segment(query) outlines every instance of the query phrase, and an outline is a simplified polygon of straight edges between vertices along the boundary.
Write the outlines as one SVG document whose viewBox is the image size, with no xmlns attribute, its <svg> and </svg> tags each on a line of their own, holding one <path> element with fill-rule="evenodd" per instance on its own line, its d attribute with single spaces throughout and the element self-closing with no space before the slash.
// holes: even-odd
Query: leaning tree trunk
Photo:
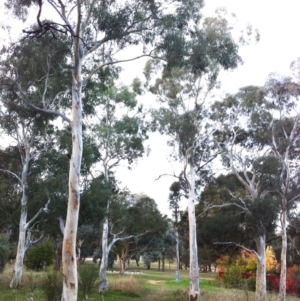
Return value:
<svg viewBox="0 0 300 301">
<path fill-rule="evenodd" d="M 108 240 L 108 220 L 106 217 L 103 224 L 102 243 L 102 256 L 100 268 L 99 273 L 100 284 L 99 287 L 99 293 L 102 294 L 106 293 L 108 289 L 108 282 L 106 274 L 107 270 L 108 262 L 108 246 L 107 248 Z"/>
<path fill-rule="evenodd" d="M 72 88 L 72 120 L 71 124 L 72 134 L 72 155 L 70 160 L 69 179 L 69 193 L 67 214 L 64 232 L 63 248 L 62 252 L 63 280 L 63 292 L 62 301 L 77 301 L 78 286 L 76 252 L 76 238 L 77 234 L 80 199 L 80 174 L 82 155 L 82 150 L 83 146 L 82 139 L 82 95 L 81 91 L 82 87 L 81 68 L 83 57 L 83 48 L 79 45 L 80 41 L 78 37 L 75 40 L 75 70 L 73 75 Z"/>
<path fill-rule="evenodd" d="M 256 291 L 255 296 L 257 301 L 265 301 L 266 299 L 266 239 L 265 234 L 256 238 L 255 241 L 257 249 L 257 261 L 256 282 Z"/>
<path fill-rule="evenodd" d="M 281 219 L 282 235 L 281 233 L 282 239 L 281 260 L 280 282 L 279 285 L 279 300 L 281 301 L 285 301 L 286 299 L 286 281 L 287 265 L 286 261 L 287 255 L 287 237 L 286 224 L 287 214 L 285 204 L 284 206 L 281 215 Z"/>
<path fill-rule="evenodd" d="M 189 237 L 190 259 L 190 277 L 189 300 L 192 301 L 199 301 L 200 299 L 199 275 L 198 258 L 197 242 L 196 227 L 195 206 L 194 202 L 195 198 L 195 169 L 191 166 L 190 172 L 189 189 L 188 209 L 189 225 Z"/>
</svg>

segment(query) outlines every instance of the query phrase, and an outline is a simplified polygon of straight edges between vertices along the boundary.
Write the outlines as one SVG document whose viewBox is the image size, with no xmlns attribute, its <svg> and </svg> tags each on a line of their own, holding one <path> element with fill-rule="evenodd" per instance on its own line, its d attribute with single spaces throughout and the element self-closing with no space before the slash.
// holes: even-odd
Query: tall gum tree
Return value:
<svg viewBox="0 0 300 301">
<path fill-rule="evenodd" d="M 280 270 L 279 297 L 280 301 L 286 300 L 286 283 L 287 261 L 287 248 L 288 244 L 287 233 L 287 219 L 289 212 L 296 204 L 299 200 L 300 192 L 297 186 L 297 168 L 295 164 L 296 160 L 300 160 L 297 150 L 299 146 L 300 133 L 299 128 L 299 123 L 300 113 L 297 105 L 300 95 L 300 84 L 290 78 L 280 76 L 275 74 L 271 74 L 268 79 L 264 87 L 265 93 L 265 110 L 268 110 L 264 114 L 272 113 L 272 118 L 271 127 L 269 130 L 269 143 L 271 147 L 273 155 L 277 158 L 278 162 L 281 166 L 279 176 L 279 187 L 276 189 L 281 200 L 280 218 L 282 245 L 281 249 Z"/>
<path fill-rule="evenodd" d="M 78 283 L 76 257 L 76 239 L 80 198 L 80 172 L 83 146 L 82 139 L 82 90 L 98 71 L 110 65 L 133 60 L 143 56 L 154 56 L 164 59 L 169 63 L 180 64 L 180 61 L 185 60 L 189 54 L 185 55 L 184 46 L 192 33 L 191 28 L 192 24 L 198 24 L 201 16 L 200 11 L 203 5 L 201 0 L 195 1 L 190 0 L 173 4 L 173 1 L 125 1 L 72 1 L 50 0 L 44 1 L 40 0 L 6 1 L 5 5 L 20 18 L 24 18 L 31 5 L 38 5 L 38 11 L 36 28 L 32 30 L 23 30 L 25 36 L 33 38 L 42 38 L 49 36 L 56 39 L 60 33 L 64 33 L 70 37 L 71 51 L 71 68 L 63 71 L 71 71 L 72 75 L 71 86 L 72 101 L 70 119 L 60 114 L 63 119 L 71 124 L 72 152 L 70 160 L 69 179 L 69 194 L 67 215 L 64 233 L 63 250 L 63 295 L 62 300 L 77 300 Z M 143 45 L 143 51 L 140 55 L 123 59 L 118 59 L 121 50 L 125 50 L 129 45 Z M 43 15 L 44 11 L 51 12 L 55 11 L 56 21 L 43 21 Z M 175 44 L 181 47 L 175 49 Z M 35 106 L 41 109 L 41 105 Z"/>
<path fill-rule="evenodd" d="M 190 281 L 189 300 L 193 301 L 200 300 L 199 274 L 196 227 L 195 204 L 197 198 L 196 189 L 205 179 L 208 173 L 208 165 L 216 156 L 218 152 L 214 147 L 212 140 L 212 135 L 215 130 L 210 124 L 206 116 L 206 102 L 211 91 L 218 85 L 217 79 L 220 69 L 231 69 L 236 67 L 240 60 L 238 53 L 238 46 L 232 38 L 229 24 L 225 18 L 220 16 L 205 19 L 202 28 L 195 32 L 194 39 L 186 45 L 190 52 L 189 59 L 179 68 L 175 66 L 164 71 L 161 78 L 156 79 L 155 83 L 150 87 L 150 91 L 157 95 L 161 108 L 153 111 L 154 128 L 171 137 L 169 144 L 175 148 L 174 157 L 183 163 L 183 172 L 188 198 L 189 238 L 190 264 Z M 146 76 L 151 74 L 151 66 L 147 65 L 145 71 Z"/>
</svg>

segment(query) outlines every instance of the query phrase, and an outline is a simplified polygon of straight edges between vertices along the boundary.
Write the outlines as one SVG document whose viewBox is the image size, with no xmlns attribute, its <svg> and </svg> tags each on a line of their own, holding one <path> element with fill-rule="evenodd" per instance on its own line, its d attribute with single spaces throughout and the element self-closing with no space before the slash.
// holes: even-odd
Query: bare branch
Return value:
<svg viewBox="0 0 300 301">
<path fill-rule="evenodd" d="M 10 174 L 16 178 L 20 183 L 20 184 L 24 184 L 23 183 L 20 177 L 19 177 L 14 173 L 8 170 L 2 169 L 0 169 L 0 171 Z"/>
<path fill-rule="evenodd" d="M 38 212 L 26 223 L 25 228 L 28 228 L 31 223 L 44 211 L 44 212 L 48 212 L 49 210 L 48 211 L 48 206 L 50 202 L 50 197 L 47 202 L 43 208 L 40 208 Z"/>
<path fill-rule="evenodd" d="M 217 242 L 213 244 L 218 245 L 216 244 L 225 245 L 234 245 L 241 248 L 250 253 L 254 253 L 258 259 L 259 257 L 259 256 L 257 252 L 255 250 L 247 248 L 244 246 L 234 242 Z"/>
</svg>

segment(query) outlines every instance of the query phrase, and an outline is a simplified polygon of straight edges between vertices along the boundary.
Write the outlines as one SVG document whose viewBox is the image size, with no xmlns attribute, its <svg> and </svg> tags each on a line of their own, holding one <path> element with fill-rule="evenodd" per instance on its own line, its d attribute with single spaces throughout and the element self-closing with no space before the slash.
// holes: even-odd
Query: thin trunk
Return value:
<svg viewBox="0 0 300 301">
<path fill-rule="evenodd" d="M 82 87 L 81 68 L 83 57 L 83 52 L 82 47 L 79 46 L 76 55 L 77 59 L 75 69 L 75 74 L 73 74 L 72 91 L 72 121 L 71 125 L 72 131 L 72 155 L 70 160 L 69 179 L 69 194 L 67 214 L 64 235 L 62 255 L 63 275 L 63 292 L 62 301 L 77 301 L 78 285 L 76 251 L 76 242 L 80 201 L 80 174 L 82 155 L 83 144 L 82 143 L 82 98 L 81 91 Z"/>
<path fill-rule="evenodd" d="M 177 227 L 174 232 L 175 232 L 176 244 L 176 270 L 179 276 L 180 265 L 180 261 L 179 246 L 179 235 Z"/>
<path fill-rule="evenodd" d="M 286 261 L 287 255 L 287 240 L 286 221 L 287 217 L 286 206 L 284 206 L 281 215 L 281 219 L 282 235 L 281 233 L 282 239 L 281 258 L 281 270 L 280 274 L 279 293 L 279 300 L 281 301 L 285 301 L 286 299 L 286 279 L 287 265 Z"/>
<path fill-rule="evenodd" d="M 123 254 L 119 257 L 119 272 L 120 274 L 124 274 L 125 270 L 125 265 L 124 261 Z"/>
<path fill-rule="evenodd" d="M 103 224 L 102 243 L 102 256 L 100 268 L 99 273 L 100 284 L 99 287 L 99 293 L 102 294 L 106 293 L 108 289 L 108 281 L 106 275 L 107 268 L 108 264 L 108 249 L 107 245 L 108 241 L 108 220 L 106 217 Z"/>
<path fill-rule="evenodd" d="M 165 257 L 163 254 L 162 259 L 162 272 L 165 272 Z"/>
<path fill-rule="evenodd" d="M 266 240 L 265 235 L 262 235 L 255 239 L 255 241 L 257 249 L 257 261 L 256 282 L 256 291 L 255 295 L 257 301 L 265 301 L 266 299 Z"/>
<path fill-rule="evenodd" d="M 161 262 L 160 257 L 158 260 L 158 270 L 160 270 Z"/>
<path fill-rule="evenodd" d="M 197 244 L 196 227 L 195 206 L 194 202 L 195 198 L 195 170 L 191 165 L 190 167 L 189 193 L 188 206 L 189 228 L 189 236 L 190 258 L 190 277 L 189 300 L 192 301 L 199 301 L 200 299 L 199 274 Z"/>
</svg>

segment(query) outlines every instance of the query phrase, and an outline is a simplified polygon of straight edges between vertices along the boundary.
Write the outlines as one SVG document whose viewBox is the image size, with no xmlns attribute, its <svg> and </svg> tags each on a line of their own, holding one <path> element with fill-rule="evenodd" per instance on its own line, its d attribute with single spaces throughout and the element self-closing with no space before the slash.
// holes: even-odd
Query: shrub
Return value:
<svg viewBox="0 0 300 301">
<path fill-rule="evenodd" d="M 10 246 L 8 240 L 4 235 L 0 234 L 0 273 L 2 273 L 4 269 L 10 253 Z"/>
<path fill-rule="evenodd" d="M 79 289 L 83 297 L 84 297 L 90 293 L 93 288 L 97 285 L 98 275 L 98 270 L 99 270 L 97 265 L 81 265 L 79 268 Z"/>
<path fill-rule="evenodd" d="M 52 264 L 54 260 L 55 256 L 55 252 L 53 247 L 51 243 L 50 242 L 46 242 L 38 246 L 31 248 L 28 253 L 26 260 L 24 262 L 25 266 L 29 269 L 35 270 L 38 271 Z"/>
<path fill-rule="evenodd" d="M 256 277 L 251 277 L 246 280 L 247 282 L 247 287 L 249 291 L 255 291 L 256 289 Z"/>
<path fill-rule="evenodd" d="M 46 296 L 47 301 L 50 301 L 61 300 L 62 286 L 62 281 L 63 281 L 61 272 L 53 270 L 53 271 L 47 273 L 46 276 L 42 282 L 42 289 L 44 292 Z"/>
<path fill-rule="evenodd" d="M 241 268 L 241 267 L 236 265 L 232 265 L 228 267 L 225 272 L 222 279 L 226 287 L 231 288 L 236 288 L 240 289 L 243 287 L 244 281 L 242 277 Z"/>
</svg>

